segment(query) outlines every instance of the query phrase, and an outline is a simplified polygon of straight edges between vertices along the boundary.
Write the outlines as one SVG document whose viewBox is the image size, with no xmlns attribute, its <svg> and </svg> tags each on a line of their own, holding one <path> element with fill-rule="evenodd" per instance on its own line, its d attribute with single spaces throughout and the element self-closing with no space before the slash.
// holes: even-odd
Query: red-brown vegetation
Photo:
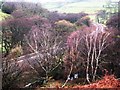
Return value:
<svg viewBox="0 0 120 90">
<path fill-rule="evenodd" d="M 9 3 L 3 4 L 2 11 L 8 13 L 12 16 L 6 19 L 0 23 L 2 26 L 2 31 L 0 32 L 2 40 L 0 46 L 2 46 L 1 52 L 3 52 L 2 57 L 2 73 L 3 77 L 2 82 L 2 86 L 3 90 L 11 90 L 13 88 L 38 88 L 38 90 L 41 90 L 41 88 L 51 88 L 67 90 L 74 89 L 84 89 L 88 88 L 92 90 L 98 88 L 96 89 L 103 88 L 101 89 L 115 88 L 120 89 L 120 81 L 115 78 L 120 78 L 120 71 L 119 73 L 120 65 L 120 35 L 119 22 L 120 18 L 117 16 L 120 14 L 116 14 L 109 19 L 106 23 L 106 25 L 91 21 L 87 14 L 83 12 L 79 13 L 61 13 L 48 11 L 42 8 L 40 4 L 24 3 Z M 107 71 L 107 73 L 103 71 Z"/>
<path fill-rule="evenodd" d="M 120 88 L 120 81 L 116 79 L 114 75 L 106 75 L 103 77 L 104 78 L 94 83 L 87 85 L 82 85 L 84 86 L 79 85 L 72 87 L 75 88 Z"/>
</svg>

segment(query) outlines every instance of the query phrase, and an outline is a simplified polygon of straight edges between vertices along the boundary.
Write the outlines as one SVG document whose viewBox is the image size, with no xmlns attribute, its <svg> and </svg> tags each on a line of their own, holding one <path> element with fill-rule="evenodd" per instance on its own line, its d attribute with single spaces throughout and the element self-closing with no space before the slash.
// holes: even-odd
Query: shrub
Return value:
<svg viewBox="0 0 120 90">
<path fill-rule="evenodd" d="M 120 82 L 116 79 L 114 75 L 105 75 L 103 78 L 95 83 L 89 85 L 77 86 L 72 87 L 75 88 L 90 88 L 88 89 L 93 88 L 91 89 L 96 88 L 103 88 L 101 89 L 106 88 L 119 88 L 120 86 Z"/>
<path fill-rule="evenodd" d="M 118 72 L 118 68 L 120 68 L 120 64 L 119 66 L 120 62 L 120 58 L 119 60 L 120 56 L 120 48 L 119 50 L 120 46 L 120 43 L 119 45 L 120 39 L 119 37 L 120 35 L 119 27 L 120 29 L 119 24 L 120 18 L 119 17 L 119 13 L 114 14 L 116 15 L 111 16 L 109 20 L 108 20 L 106 24 L 108 28 L 108 31 L 112 33 L 110 34 L 112 34 L 110 39 L 114 42 L 107 48 L 105 52 L 106 54 L 104 58 L 105 58 L 106 62 L 106 64 L 108 65 L 104 65 L 104 63 L 103 63 L 103 67 L 107 68 L 108 71 L 113 74 L 113 73 L 119 78 L 120 77 L 120 73 Z M 109 67 L 105 67 L 107 66 L 108 66 Z M 110 68 L 111 66 L 111 70 Z"/>
<path fill-rule="evenodd" d="M 26 16 L 28 15 L 24 12 L 26 11 L 21 10 L 18 10 L 14 11 L 10 14 L 15 18 L 27 17 Z"/>
<path fill-rule="evenodd" d="M 51 78 L 49 77 L 53 77 L 55 76 L 54 71 L 55 70 L 59 69 L 59 67 L 62 63 L 62 59 L 64 52 L 63 53 L 64 49 L 63 46 L 60 44 L 62 43 L 61 38 L 59 35 L 57 36 L 56 32 L 51 30 L 43 29 L 42 29 L 38 27 L 35 27 L 31 29 L 25 39 L 26 40 L 26 44 L 32 52 L 36 54 L 36 58 L 33 58 L 35 63 L 33 65 L 33 62 L 30 63 L 29 64 L 33 70 L 37 73 L 37 78 L 44 77 L 44 78 L 46 82 Z M 29 62 L 29 60 L 27 61 Z"/>
<path fill-rule="evenodd" d="M 3 31 L 3 47 L 5 48 L 6 54 L 8 54 L 10 50 L 18 44 L 23 46 L 24 42 L 24 35 L 28 35 L 27 34 L 30 30 L 32 27 L 32 26 L 36 26 L 42 29 L 49 29 L 51 26 L 47 19 L 43 18 L 39 16 L 30 16 L 32 17 L 27 17 L 15 18 L 9 19 L 3 22 L 2 25 L 3 29 L 2 27 Z"/>
<path fill-rule="evenodd" d="M 90 18 L 86 16 L 84 17 L 83 17 L 76 22 L 75 24 L 78 26 L 87 25 L 89 27 L 91 23 Z"/>
<path fill-rule="evenodd" d="M 23 35 L 27 33 L 31 27 L 32 25 L 31 21 L 27 18 L 19 18 L 17 19 L 12 19 L 6 20 L 6 21 L 2 23 L 2 25 L 3 29 L 2 27 L 3 33 L 3 47 L 5 48 L 6 54 L 8 54 L 10 50 L 14 47 L 15 47 L 15 45 L 21 42 L 22 43 L 24 35 L 23 37 Z"/>
<path fill-rule="evenodd" d="M 49 12 L 48 17 L 48 18 L 50 21 L 51 22 L 56 22 L 60 20 L 64 20 L 68 21 L 72 23 L 74 23 L 79 19 L 87 15 L 86 13 L 82 13 L 84 12 L 73 14 L 75 13 L 67 13 L 69 14 L 63 13 L 53 12 Z"/>
<path fill-rule="evenodd" d="M 14 4 L 12 3 L 14 2 L 4 2 L 2 6 L 2 12 L 9 14 L 11 14 L 15 9 L 16 11 L 16 8 Z"/>
<path fill-rule="evenodd" d="M 3 2 L 2 9 L 3 12 L 9 14 L 11 14 L 17 10 L 23 11 L 27 16 L 39 15 L 45 17 L 47 17 L 48 11 L 46 9 L 42 8 L 40 3 L 34 4 L 36 3 L 22 2 Z"/>
<path fill-rule="evenodd" d="M 59 22 L 55 22 L 55 24 L 60 25 L 70 26 L 74 26 L 75 25 L 69 22 L 70 21 L 62 20 L 57 21 Z"/>
<path fill-rule="evenodd" d="M 21 68 L 20 66 L 19 68 L 19 65 L 15 59 L 12 60 L 12 61 L 8 58 L 2 58 L 3 62 L 2 60 L 2 89 L 4 90 L 8 90 L 12 88 L 16 88 L 19 87 L 17 83 L 19 82 L 19 78 L 20 79 L 23 72 Z"/>
<path fill-rule="evenodd" d="M 56 21 L 54 26 L 56 31 L 59 31 L 57 32 L 61 33 L 59 32 L 64 33 L 64 32 L 68 33 L 76 30 L 76 26 L 68 21 L 64 20 L 59 20 L 57 23 Z"/>
<path fill-rule="evenodd" d="M 71 13 L 69 13 L 64 16 L 64 19 L 71 22 L 72 23 L 74 23 L 79 19 L 87 15 L 87 14 L 82 12 L 80 13 L 75 13 L 77 14 Z"/>
<path fill-rule="evenodd" d="M 67 37 L 71 34 L 70 33 L 76 30 L 76 26 L 68 21 L 64 20 L 59 20 L 61 21 L 55 22 L 55 24 L 53 26 L 53 31 L 57 32 L 57 35 L 61 36 L 61 40 L 63 41 L 62 44 L 65 48 L 66 46 Z"/>
<path fill-rule="evenodd" d="M 110 17 L 110 18 L 106 23 L 106 24 L 108 27 L 112 27 L 118 29 L 119 31 L 120 25 L 120 20 L 119 15 L 120 17 L 120 12 L 119 12 L 114 15 Z"/>
</svg>

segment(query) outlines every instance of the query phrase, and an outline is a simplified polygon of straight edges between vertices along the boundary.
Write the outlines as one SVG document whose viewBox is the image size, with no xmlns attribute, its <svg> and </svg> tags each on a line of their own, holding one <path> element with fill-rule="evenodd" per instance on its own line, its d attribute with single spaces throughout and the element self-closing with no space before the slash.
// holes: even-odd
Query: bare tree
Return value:
<svg viewBox="0 0 120 90">
<path fill-rule="evenodd" d="M 111 35 L 109 32 L 105 31 L 105 29 L 103 25 L 102 24 L 98 24 L 94 23 L 90 25 L 95 25 L 94 26 L 95 27 L 93 28 L 86 27 L 82 29 L 84 30 L 78 30 L 74 32 L 70 35 L 68 39 L 68 43 L 67 43 L 69 47 L 69 56 L 67 57 L 72 57 L 72 56 L 71 53 L 72 51 L 75 58 L 74 59 L 72 58 L 72 62 L 70 63 L 74 63 L 74 66 L 78 68 L 77 73 L 80 68 L 82 62 L 84 68 L 85 67 L 86 69 L 86 78 L 87 82 L 95 81 L 97 72 L 99 66 L 99 62 L 101 62 L 101 58 L 103 50 L 110 44 L 109 40 L 109 36 Z M 70 59 L 66 60 L 69 62 L 70 62 Z M 78 65 L 79 67 L 76 66 Z M 92 26 L 90 26 L 92 27 L 94 27 Z M 74 68 L 73 70 L 75 70 Z M 76 62 L 78 63 L 75 63 Z"/>
<path fill-rule="evenodd" d="M 94 32 L 87 35 L 85 35 L 85 39 L 86 41 L 85 45 L 87 46 L 87 59 L 86 74 L 86 78 L 89 83 L 90 81 L 89 73 L 90 74 L 91 72 L 92 76 L 92 81 L 95 81 L 97 69 L 99 67 L 99 63 L 102 52 L 109 44 L 107 42 L 107 38 L 109 37 L 110 33 L 100 33 L 97 31 Z M 91 71 L 92 72 L 89 71 L 90 69 Z"/>
<path fill-rule="evenodd" d="M 26 42 L 30 48 L 35 54 L 36 52 L 37 59 L 35 60 L 33 60 L 37 63 L 34 65 L 28 61 L 29 64 L 32 69 L 39 75 L 41 74 L 40 72 L 41 68 L 45 73 L 45 80 L 48 81 L 50 76 L 51 71 L 52 72 L 61 64 L 62 60 L 63 53 L 62 50 L 65 49 L 61 46 L 62 42 L 61 38 L 60 36 L 56 36 L 56 33 L 53 32 L 49 30 L 39 30 L 37 27 L 35 31 L 35 28 L 33 31 L 32 29 L 28 36 L 25 36 Z"/>
</svg>

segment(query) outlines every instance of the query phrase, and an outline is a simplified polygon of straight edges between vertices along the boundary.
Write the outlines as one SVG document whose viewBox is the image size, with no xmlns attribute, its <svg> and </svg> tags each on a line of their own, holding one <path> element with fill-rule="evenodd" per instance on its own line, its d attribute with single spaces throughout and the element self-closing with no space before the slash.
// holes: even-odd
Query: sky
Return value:
<svg viewBox="0 0 120 90">
<path fill-rule="evenodd" d="M 61 2 L 70 1 L 68 0 L 0 0 L 1 1 L 5 1 L 18 2 L 38 2 L 42 3 L 51 2 Z M 107 0 L 90 0 L 93 1 L 109 1 Z M 113 1 L 120 1 L 118 0 L 110 0 Z"/>
</svg>

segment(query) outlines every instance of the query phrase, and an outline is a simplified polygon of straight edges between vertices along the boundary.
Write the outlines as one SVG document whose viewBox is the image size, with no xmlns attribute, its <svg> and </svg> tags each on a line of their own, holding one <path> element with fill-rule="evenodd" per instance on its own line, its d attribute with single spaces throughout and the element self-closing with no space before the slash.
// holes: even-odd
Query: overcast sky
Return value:
<svg viewBox="0 0 120 90">
<path fill-rule="evenodd" d="M 1 1 L 10 1 L 15 2 L 13 1 L 20 2 L 39 2 L 43 3 L 48 2 L 59 2 L 70 1 L 68 0 L 0 0 Z M 93 1 L 100 1 L 98 2 L 103 1 L 109 1 L 107 0 L 90 0 Z M 110 0 L 113 1 L 120 1 L 118 0 Z"/>
</svg>

